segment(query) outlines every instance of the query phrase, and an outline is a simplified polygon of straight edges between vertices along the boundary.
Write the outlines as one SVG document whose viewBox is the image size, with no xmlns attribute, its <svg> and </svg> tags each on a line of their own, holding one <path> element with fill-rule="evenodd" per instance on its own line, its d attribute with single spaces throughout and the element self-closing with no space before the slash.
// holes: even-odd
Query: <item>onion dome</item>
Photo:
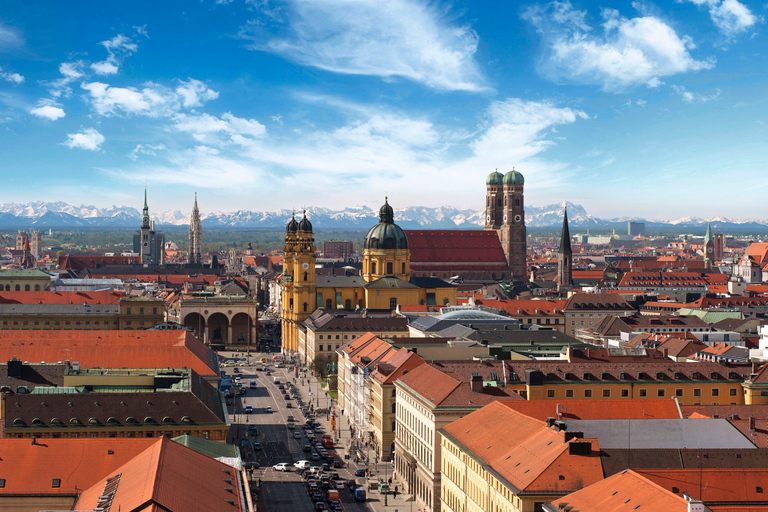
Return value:
<svg viewBox="0 0 768 512">
<path fill-rule="evenodd" d="M 488 175 L 486 179 L 486 185 L 501 185 L 503 182 L 504 175 L 498 171 L 494 171 L 494 172 Z"/>
<path fill-rule="evenodd" d="M 311 233 L 312 231 L 312 225 L 311 223 L 307 218 L 305 209 L 302 220 L 298 223 L 298 231 L 300 232 L 304 232 Z"/>
<path fill-rule="evenodd" d="M 291 219 L 287 225 L 286 229 L 286 233 L 290 233 L 295 232 L 298 230 L 299 225 L 295 218 L 295 214 L 293 214 Z"/>
<path fill-rule="evenodd" d="M 508 185 L 524 185 L 524 178 L 522 174 L 514 170 L 514 167 L 513 170 L 505 174 L 503 178 L 503 184 Z"/>
<path fill-rule="evenodd" d="M 408 249 L 408 244 L 407 237 L 402 229 L 394 223 L 394 211 L 385 198 L 385 204 L 381 207 L 379 212 L 380 220 L 378 224 L 371 228 L 365 238 L 364 245 L 364 249 Z"/>
</svg>

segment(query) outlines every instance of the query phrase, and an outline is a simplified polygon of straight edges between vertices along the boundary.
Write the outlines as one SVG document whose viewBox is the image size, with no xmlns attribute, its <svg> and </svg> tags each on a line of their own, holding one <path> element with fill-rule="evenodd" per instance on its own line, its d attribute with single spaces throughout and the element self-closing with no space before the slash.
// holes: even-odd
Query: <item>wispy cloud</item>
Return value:
<svg viewBox="0 0 768 512">
<path fill-rule="evenodd" d="M 708 94 L 703 94 L 690 92 L 683 86 L 672 85 L 673 90 L 681 96 L 684 102 L 689 103 L 704 103 L 718 99 L 720 95 L 720 89 L 715 89 L 715 92 Z"/>
<path fill-rule="evenodd" d="M 61 118 L 65 117 L 65 112 L 58 103 L 49 99 L 41 99 L 36 107 L 31 109 L 30 113 L 38 117 L 54 121 Z"/>
<path fill-rule="evenodd" d="M 24 45 L 24 40 L 17 28 L 11 27 L 0 22 L 0 52 L 14 49 Z"/>
<path fill-rule="evenodd" d="M 92 63 L 90 67 L 97 75 L 109 75 L 116 74 L 119 69 L 119 65 L 122 59 L 136 52 L 138 48 L 137 44 L 133 42 L 130 38 L 122 34 L 118 34 L 114 38 L 99 43 L 108 51 L 108 57 L 103 61 Z"/>
<path fill-rule="evenodd" d="M 686 0 L 696 5 L 707 9 L 714 24 L 727 38 L 732 39 L 745 32 L 752 27 L 764 19 L 756 15 L 745 5 L 737 0 Z"/>
<path fill-rule="evenodd" d="M 367 75 L 389 78 L 401 77 L 441 90 L 484 91 L 489 87 L 475 59 L 479 38 L 471 27 L 457 23 L 434 5 L 418 0 L 368 0 L 353 2 L 342 0 L 322 0 L 311 2 L 289 0 L 285 15 L 288 25 L 286 36 L 266 35 L 260 23 L 247 25 L 241 31 L 241 36 L 252 41 L 254 49 L 275 53 L 298 63 L 342 74 Z"/>
<path fill-rule="evenodd" d="M 696 46 L 688 36 L 680 36 L 660 18 L 648 15 L 631 18 L 622 17 L 616 9 L 602 9 L 602 34 L 595 30 L 586 22 L 586 12 L 573 9 L 571 3 L 555 1 L 545 5 L 538 5 L 528 8 L 522 16 L 537 28 L 543 39 L 545 49 L 538 70 L 551 80 L 585 84 L 598 84 L 606 91 L 619 92 L 643 84 L 653 87 L 660 86 L 660 77 L 713 68 L 715 63 L 714 59 L 695 60 L 689 52 Z"/>
<path fill-rule="evenodd" d="M 67 135 L 67 141 L 63 142 L 62 144 L 70 148 L 75 149 L 75 148 L 93 151 L 97 151 L 105 141 L 105 137 L 96 130 L 92 128 L 89 128 L 77 133 Z"/>
<path fill-rule="evenodd" d="M 151 156 L 157 156 L 157 151 L 163 151 L 167 149 L 164 144 L 138 144 L 134 149 L 128 156 L 134 160 L 138 159 L 140 154 Z"/>
<path fill-rule="evenodd" d="M 72 91 L 69 85 L 74 81 L 86 75 L 82 70 L 85 64 L 81 61 L 73 61 L 59 64 L 59 72 L 62 76 L 55 80 L 43 83 L 48 86 L 50 90 L 50 94 L 54 97 L 68 97 L 71 95 Z"/>
</svg>

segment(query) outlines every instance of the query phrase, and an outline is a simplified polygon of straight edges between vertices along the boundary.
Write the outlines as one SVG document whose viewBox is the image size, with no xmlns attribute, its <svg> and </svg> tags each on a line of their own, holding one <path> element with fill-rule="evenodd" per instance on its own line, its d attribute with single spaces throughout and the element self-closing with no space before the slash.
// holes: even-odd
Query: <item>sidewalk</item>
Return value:
<svg viewBox="0 0 768 512">
<path fill-rule="evenodd" d="M 337 454 L 344 461 L 345 467 L 353 474 L 356 469 L 367 469 L 364 461 L 354 462 L 354 455 L 349 459 L 343 458 L 348 452 L 352 440 L 347 415 L 341 415 L 341 410 L 333 408 L 337 415 L 336 429 L 332 434 L 330 430 L 330 422 L 326 415 L 316 416 L 316 420 L 322 424 L 326 432 L 334 436 Z M 417 511 L 418 507 L 411 501 L 404 501 L 411 496 L 398 491 L 396 499 L 391 492 L 386 498 L 387 505 L 385 506 L 385 497 L 377 491 L 369 491 L 366 504 L 375 512 L 406 512 Z M 375 465 L 371 460 L 367 468 L 372 472 L 373 476 L 387 481 L 392 478 L 390 487 L 393 491 L 395 486 L 402 490 L 403 485 L 393 477 L 393 468 L 391 462 L 381 462 Z M 310 375 L 304 382 L 303 386 L 297 383 L 302 395 L 306 400 L 307 406 L 311 402 L 317 409 L 317 400 L 318 380 Z M 325 395 L 325 391 L 320 387 L 319 396 L 319 408 L 328 408 L 331 399 Z M 362 482 L 363 477 L 356 477 L 357 482 Z M 312 395 L 307 394 L 311 386 Z"/>
</svg>

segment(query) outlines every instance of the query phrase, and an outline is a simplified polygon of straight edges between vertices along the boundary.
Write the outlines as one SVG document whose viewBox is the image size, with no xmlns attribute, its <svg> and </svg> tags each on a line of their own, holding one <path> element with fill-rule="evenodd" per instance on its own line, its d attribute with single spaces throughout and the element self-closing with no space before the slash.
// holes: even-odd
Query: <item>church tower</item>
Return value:
<svg viewBox="0 0 768 512">
<path fill-rule="evenodd" d="M 142 214 L 142 221 L 140 229 L 134 235 L 133 252 L 139 254 L 141 264 L 150 264 L 159 265 L 163 264 L 165 255 L 164 248 L 165 243 L 163 234 L 154 230 L 154 222 L 150 222 L 149 211 L 147 201 L 147 191 L 145 185 L 145 201 Z"/>
<path fill-rule="evenodd" d="M 197 196 L 195 192 L 195 200 L 193 210 L 191 215 L 189 231 L 189 243 L 188 262 L 191 264 L 202 264 L 202 231 L 200 215 L 197 202 Z"/>
<path fill-rule="evenodd" d="M 712 235 L 711 228 L 709 222 L 704 239 L 704 258 L 705 264 L 707 268 L 711 268 L 713 263 L 714 257 L 714 239 Z"/>
<path fill-rule="evenodd" d="M 502 224 L 503 212 L 503 181 L 504 175 L 496 170 L 487 176 L 486 181 L 486 216 L 484 230 L 498 230 Z"/>
<path fill-rule="evenodd" d="M 569 229 L 567 215 L 567 209 L 565 209 L 564 214 L 560 245 L 558 252 L 558 264 L 557 285 L 558 291 L 567 291 L 572 285 L 572 252 Z"/>
<path fill-rule="evenodd" d="M 307 218 L 305 210 L 302 220 L 297 222 L 294 215 L 286 228 L 282 282 L 282 327 L 283 351 L 298 351 L 298 329 L 300 324 L 317 309 L 317 294 L 315 277 L 315 247 L 311 222 Z"/>
<path fill-rule="evenodd" d="M 501 196 L 496 195 L 492 215 L 489 211 L 486 216 L 486 229 L 493 229 L 497 231 L 512 277 L 516 279 L 527 279 L 526 257 L 527 253 L 527 247 L 524 205 L 524 176 L 513 169 L 502 177 Z M 491 204 L 492 194 L 498 194 L 499 187 L 497 183 L 499 173 L 494 173 L 487 178 L 487 204 Z"/>
</svg>

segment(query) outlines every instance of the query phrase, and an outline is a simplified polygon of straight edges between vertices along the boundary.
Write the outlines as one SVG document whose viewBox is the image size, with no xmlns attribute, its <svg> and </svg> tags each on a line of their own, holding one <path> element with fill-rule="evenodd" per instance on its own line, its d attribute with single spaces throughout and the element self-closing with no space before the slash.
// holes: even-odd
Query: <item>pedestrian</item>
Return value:
<svg viewBox="0 0 768 512">
<path fill-rule="evenodd" d="M 392 480 L 391 476 L 388 480 L 388 484 L 391 485 L 392 481 Z"/>
<path fill-rule="evenodd" d="M 395 486 L 394 490 L 394 494 L 393 495 L 395 499 L 397 496 L 398 490 L 398 486 Z"/>
</svg>

